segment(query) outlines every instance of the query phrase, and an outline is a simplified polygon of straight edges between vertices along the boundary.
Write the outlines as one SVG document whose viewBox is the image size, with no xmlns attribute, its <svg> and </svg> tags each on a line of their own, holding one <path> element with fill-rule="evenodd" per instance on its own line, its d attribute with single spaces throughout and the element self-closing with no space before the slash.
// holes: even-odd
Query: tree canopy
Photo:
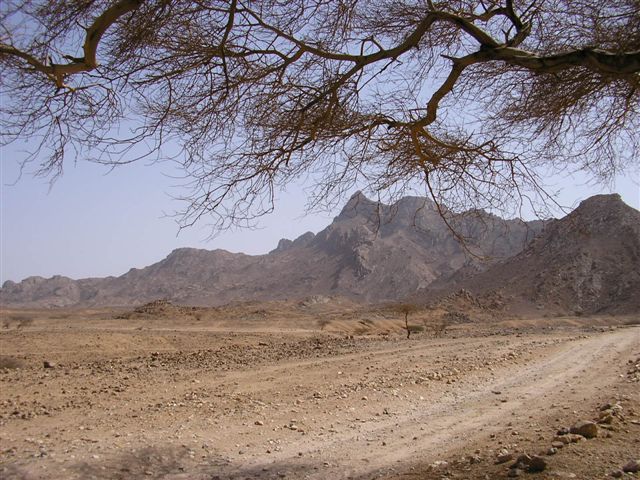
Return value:
<svg viewBox="0 0 640 480">
<path fill-rule="evenodd" d="M 24 161 L 34 163 L 38 174 L 57 175 L 67 159 L 85 159 L 110 164 L 126 163 L 142 157 L 161 159 L 169 155 L 183 167 L 188 180 L 183 225 L 213 213 L 220 227 L 247 223 L 272 209 L 276 189 L 303 177 L 312 185 L 311 205 L 331 202 L 356 185 L 390 198 L 416 186 L 439 203 L 454 208 L 517 205 L 543 194 L 539 172 L 585 170 L 594 178 L 608 178 L 637 161 L 640 63 L 640 2 L 636 0 L 453 0 L 115 0 L 7 0 L 1 4 L 0 64 L 2 79 L 2 142 L 28 139 L 34 150 Z M 179 151 L 163 151 L 165 145 L 179 145 Z"/>
</svg>

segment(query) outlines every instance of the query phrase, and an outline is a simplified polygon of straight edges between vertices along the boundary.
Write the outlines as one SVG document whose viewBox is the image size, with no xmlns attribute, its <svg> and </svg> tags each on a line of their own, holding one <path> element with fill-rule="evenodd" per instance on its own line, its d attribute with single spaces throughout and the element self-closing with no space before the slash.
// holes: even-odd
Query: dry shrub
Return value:
<svg viewBox="0 0 640 480">
<path fill-rule="evenodd" d="M 4 355 L 0 355 L 0 369 L 5 369 L 10 370 L 17 369 L 25 367 L 25 362 L 19 359 L 9 356 Z"/>
<path fill-rule="evenodd" d="M 324 330 L 326 326 L 328 326 L 331 322 L 330 320 L 326 319 L 321 319 L 317 322 L 320 329 L 320 330 Z"/>
<path fill-rule="evenodd" d="M 11 328 L 13 326 L 18 329 L 29 326 L 33 323 L 34 319 L 32 316 L 25 314 L 19 314 L 15 315 L 11 315 L 7 318 L 3 319 L 2 328 L 7 329 Z"/>
</svg>

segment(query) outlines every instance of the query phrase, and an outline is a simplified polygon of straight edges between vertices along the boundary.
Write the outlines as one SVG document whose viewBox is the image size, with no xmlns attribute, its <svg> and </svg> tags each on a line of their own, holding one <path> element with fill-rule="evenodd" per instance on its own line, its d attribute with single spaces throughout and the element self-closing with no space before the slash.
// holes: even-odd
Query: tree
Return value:
<svg viewBox="0 0 640 480">
<path fill-rule="evenodd" d="M 249 223 L 273 208 L 275 191 L 296 179 L 308 176 L 311 208 L 335 201 L 356 184 L 387 199 L 417 187 L 433 198 L 445 217 L 449 208 L 498 208 L 544 198 L 539 172 L 583 170 L 602 180 L 631 165 L 638 155 L 640 52 L 640 1 L 602 2 L 598 0 L 332 0 L 201 0 L 98 0 L 74 1 L 6 0 L 1 7 L 2 136 L 5 143 L 27 138 L 34 147 L 26 162 L 35 162 L 37 174 L 57 176 L 68 158 L 84 158 L 108 164 L 128 163 L 142 157 L 179 161 L 188 180 L 182 223 L 187 226 L 207 214 L 215 214 L 219 227 Z M 166 145 L 179 145 L 179 151 L 165 150 Z"/>
<path fill-rule="evenodd" d="M 420 307 L 417 305 L 409 303 L 399 304 L 391 306 L 396 311 L 404 315 L 405 327 L 407 334 L 407 339 L 410 339 L 410 334 L 414 331 L 419 331 L 422 327 L 418 328 L 414 325 L 410 325 L 408 321 L 409 315 L 420 311 Z"/>
</svg>

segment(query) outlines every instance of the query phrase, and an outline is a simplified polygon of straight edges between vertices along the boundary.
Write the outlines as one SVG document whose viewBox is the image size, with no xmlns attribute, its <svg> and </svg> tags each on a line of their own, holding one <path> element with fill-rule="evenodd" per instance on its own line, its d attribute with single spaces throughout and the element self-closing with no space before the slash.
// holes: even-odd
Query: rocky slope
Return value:
<svg viewBox="0 0 640 480">
<path fill-rule="evenodd" d="M 252 256 L 219 250 L 177 249 L 162 261 L 142 269 L 133 269 L 120 277 L 74 280 L 59 276 L 48 279 L 31 277 L 19 283 L 7 281 L 0 290 L 0 303 L 9 306 L 67 306 L 134 305 L 160 298 L 166 298 L 177 303 L 200 305 L 217 305 L 236 300 L 258 300 L 300 298 L 312 295 L 339 295 L 362 301 L 400 300 L 439 279 L 448 278 L 460 271 L 481 271 L 491 264 L 517 254 L 542 229 L 542 222 L 524 222 L 517 220 L 505 220 L 481 211 L 468 212 L 452 219 L 456 230 L 469 238 L 465 246 L 477 256 L 470 255 L 453 237 L 432 203 L 423 198 L 405 197 L 392 206 L 371 201 L 358 192 L 350 199 L 341 212 L 327 228 L 315 235 L 309 231 L 294 241 L 283 239 L 273 251 L 266 255 Z"/>
<path fill-rule="evenodd" d="M 522 252 L 480 273 L 449 284 L 447 288 L 465 288 L 476 294 L 499 291 L 508 302 L 558 313 L 592 314 L 597 313 L 640 313 L 640 212 L 626 205 L 617 194 L 594 196 L 584 201 L 568 216 L 547 224 L 541 234 Z"/>
</svg>

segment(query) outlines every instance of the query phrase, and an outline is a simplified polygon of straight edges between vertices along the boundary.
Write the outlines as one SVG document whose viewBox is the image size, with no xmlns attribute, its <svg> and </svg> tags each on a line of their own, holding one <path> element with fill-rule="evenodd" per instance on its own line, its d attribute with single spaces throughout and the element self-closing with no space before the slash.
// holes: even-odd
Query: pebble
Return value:
<svg viewBox="0 0 640 480">
<path fill-rule="evenodd" d="M 528 465 L 528 472 L 533 473 L 541 472 L 545 470 L 547 466 L 546 460 L 542 457 L 536 455 L 532 457 Z"/>
<path fill-rule="evenodd" d="M 570 429 L 570 433 L 580 435 L 588 439 L 594 438 L 598 436 L 598 429 L 597 424 L 591 421 L 579 421 L 573 425 Z"/>
<path fill-rule="evenodd" d="M 636 459 L 637 460 L 631 460 L 622 467 L 623 472 L 630 473 L 638 473 L 640 470 L 640 460 Z"/>
<path fill-rule="evenodd" d="M 501 464 L 509 461 L 513 459 L 513 455 L 507 451 L 506 450 L 502 450 L 499 454 L 496 459 L 496 464 Z"/>
<path fill-rule="evenodd" d="M 546 460 L 542 457 L 537 455 L 531 456 L 523 454 L 518 457 L 513 465 L 511 465 L 510 470 L 517 470 L 526 471 L 530 473 L 536 473 L 541 472 L 545 470 L 547 466 Z"/>
<path fill-rule="evenodd" d="M 577 434 L 566 434 L 568 435 L 556 436 L 554 439 L 554 441 L 562 442 L 564 444 L 577 443 L 582 441 L 586 438 L 582 436 Z"/>
</svg>

